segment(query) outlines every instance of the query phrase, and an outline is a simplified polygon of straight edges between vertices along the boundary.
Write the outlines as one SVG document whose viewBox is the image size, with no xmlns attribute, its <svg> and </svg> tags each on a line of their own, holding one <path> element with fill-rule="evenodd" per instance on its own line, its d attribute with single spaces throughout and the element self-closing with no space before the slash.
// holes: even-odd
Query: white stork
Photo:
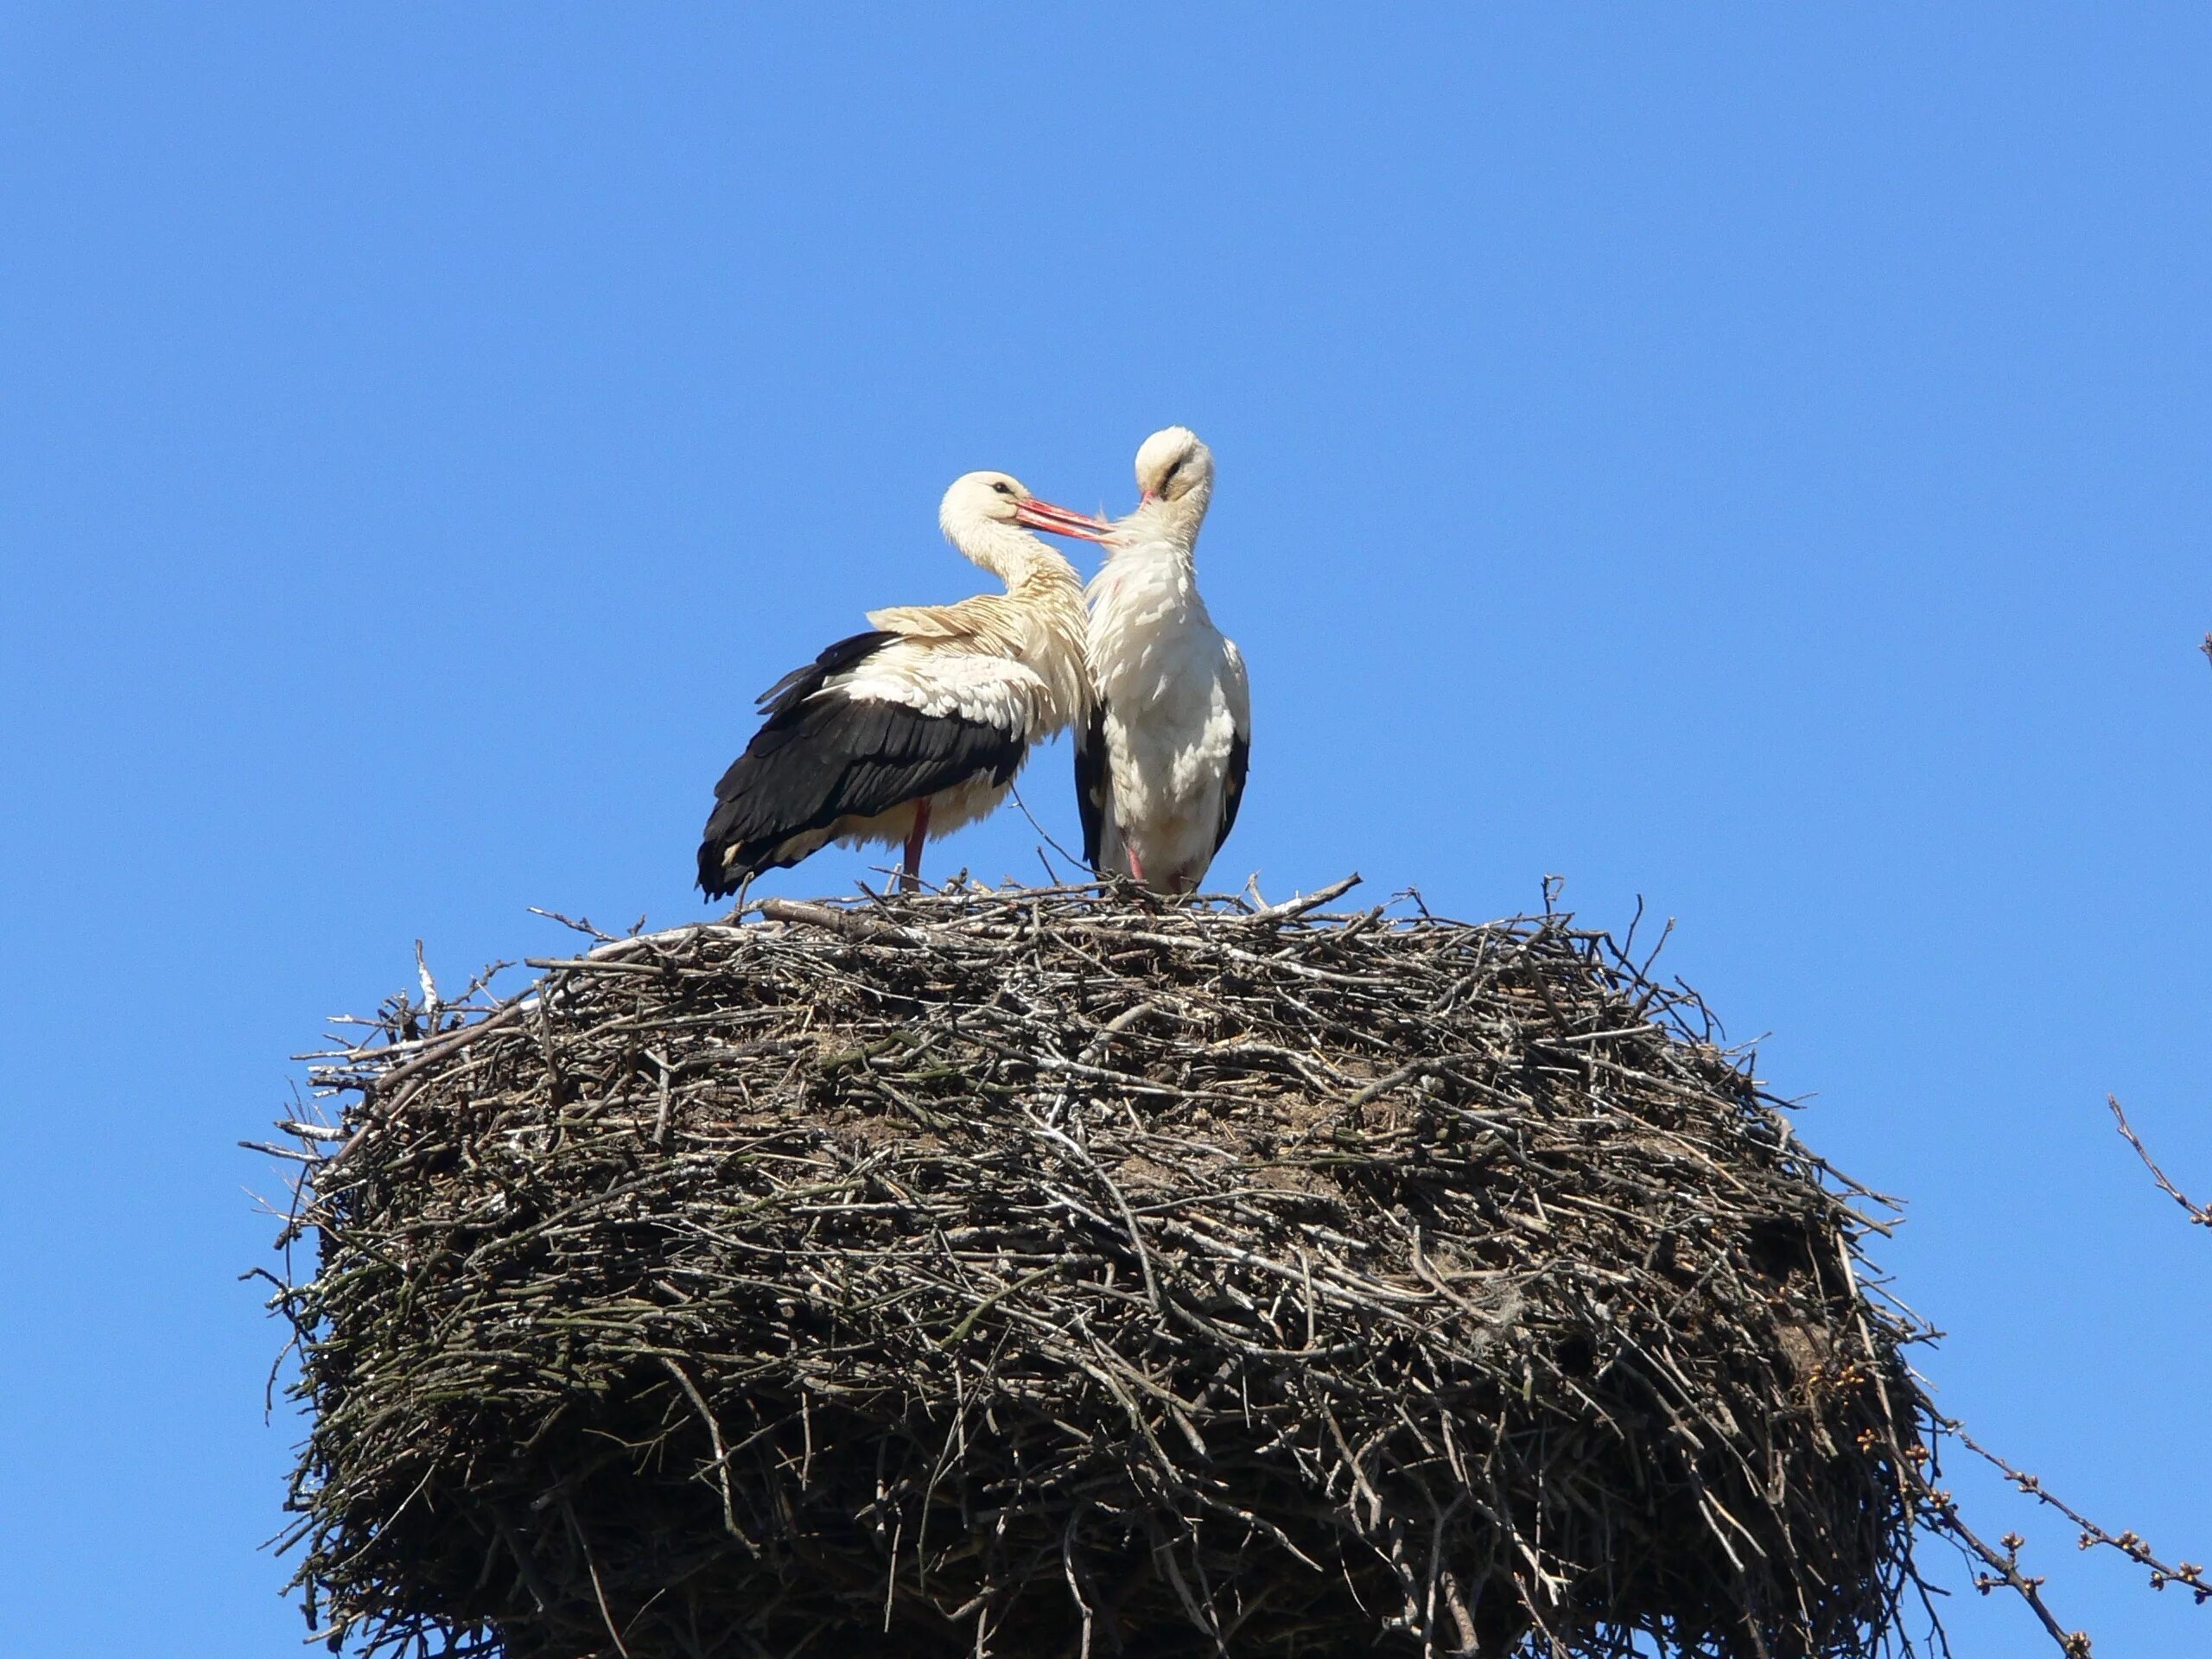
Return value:
<svg viewBox="0 0 2212 1659">
<path fill-rule="evenodd" d="M 1152 435 L 1139 449 L 1135 467 L 1141 505 L 1113 527 L 1107 562 L 1089 586 L 1088 658 L 1093 694 L 1090 716 L 1077 744 L 1076 771 L 1086 861 L 1100 874 L 1125 874 L 1154 892 L 1177 893 L 1194 891 L 1234 824 L 1245 785 L 1249 748 L 1249 686 L 1241 653 L 1213 624 L 1196 582 L 1193 549 L 1208 506 L 1215 471 L 1211 450 L 1189 429 L 1176 425 Z"/>
<path fill-rule="evenodd" d="M 793 865 L 829 842 L 904 844 L 903 891 L 917 887 L 923 843 L 989 814 L 1002 800 L 1031 747 L 1077 721 L 1084 707 L 1083 588 L 1072 566 L 1024 526 L 1100 541 L 1110 526 L 1036 499 L 1014 478 L 983 470 L 957 479 L 941 502 L 939 525 L 957 550 L 1006 582 L 1006 593 L 978 594 L 951 605 L 887 607 L 867 614 L 873 629 L 836 643 L 760 695 L 766 721 L 721 780 L 698 854 L 698 884 L 710 899 L 735 893 L 759 871 Z"/>
</svg>

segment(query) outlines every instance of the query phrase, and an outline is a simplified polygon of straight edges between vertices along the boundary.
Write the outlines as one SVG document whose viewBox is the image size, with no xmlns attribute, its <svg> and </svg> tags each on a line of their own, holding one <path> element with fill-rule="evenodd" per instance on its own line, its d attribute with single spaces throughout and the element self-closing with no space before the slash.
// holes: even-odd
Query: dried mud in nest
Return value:
<svg viewBox="0 0 2212 1659">
<path fill-rule="evenodd" d="M 521 998 L 391 1006 L 368 1040 L 321 1058 L 316 1081 L 344 1103 L 338 1129 L 289 1124 L 315 1160 L 287 1248 L 316 1266 L 276 1299 L 296 1325 L 310 1430 L 291 1494 L 308 1615 L 338 1645 L 371 1653 L 650 1656 L 1560 1654 L 1863 1655 L 1894 1646 L 1928 1405 L 1899 1357 L 1915 1327 L 1860 1289 L 1852 1189 L 1806 1151 L 1689 993 L 1649 982 L 1608 940 L 1557 915 L 1478 926 L 1411 915 L 1143 906 L 1073 889 L 967 891 L 643 935 L 552 963 Z"/>
</svg>

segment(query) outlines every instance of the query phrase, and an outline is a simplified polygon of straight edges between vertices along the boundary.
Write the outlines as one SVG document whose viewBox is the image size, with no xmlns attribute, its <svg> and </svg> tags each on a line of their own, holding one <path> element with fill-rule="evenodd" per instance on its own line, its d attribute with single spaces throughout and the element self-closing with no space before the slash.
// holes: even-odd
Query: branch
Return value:
<svg viewBox="0 0 2212 1659">
<path fill-rule="evenodd" d="M 2025 1541 L 2018 1533 L 2007 1533 L 2000 1541 L 2002 1551 L 1987 1544 L 1965 1523 L 1949 1491 L 1933 1486 L 1916 1472 L 1911 1478 L 1919 1496 L 1935 1511 L 1936 1527 L 1948 1534 L 1968 1553 L 1989 1568 L 1989 1573 L 1974 1578 L 1975 1587 L 1985 1596 L 1999 1587 L 2010 1588 L 2020 1596 L 2068 1659 L 2092 1659 L 2091 1639 L 2085 1631 L 2066 1631 L 2041 1597 L 2042 1577 L 2023 1574 L 2017 1557 Z"/>
<path fill-rule="evenodd" d="M 2171 1566 L 2154 1555 L 2146 1542 L 2130 1529 L 2113 1535 L 2045 1489 L 2037 1476 L 2016 1469 L 2001 1458 L 1978 1443 L 1955 1421 L 1944 1423 L 1944 1427 L 1974 1453 L 1991 1465 L 2018 1490 L 2059 1512 L 2079 1529 L 2078 1547 L 2084 1550 L 2101 1546 L 2114 1549 L 2150 1571 L 2152 1587 L 2163 1590 L 2168 1582 L 2178 1582 L 2190 1590 L 2199 1605 L 2212 1600 L 2212 1582 L 2202 1566 L 2184 1561 Z"/>
<path fill-rule="evenodd" d="M 826 905 L 775 898 L 760 901 L 758 912 L 766 920 L 816 926 L 857 941 L 897 944 L 912 944 L 919 942 L 911 931 Z"/>
<path fill-rule="evenodd" d="M 2212 1227 L 2212 1205 L 2201 1205 L 2194 1202 L 2177 1188 L 2152 1157 L 2129 1123 L 2116 1096 L 2108 1095 L 2107 1102 L 2120 1133 L 2133 1147 L 2161 1190 L 2176 1201 L 2196 1224 Z"/>
<path fill-rule="evenodd" d="M 1361 875 L 1355 874 L 1315 891 L 1273 906 L 1264 906 L 1253 910 L 1249 919 L 1257 922 L 1270 923 L 1289 920 L 1303 915 L 1341 896 L 1361 882 Z"/>
</svg>

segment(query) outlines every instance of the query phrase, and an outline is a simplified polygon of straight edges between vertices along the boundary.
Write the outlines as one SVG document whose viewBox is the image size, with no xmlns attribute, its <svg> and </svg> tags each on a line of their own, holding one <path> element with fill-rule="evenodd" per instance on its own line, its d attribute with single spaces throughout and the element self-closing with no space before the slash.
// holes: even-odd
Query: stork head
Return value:
<svg viewBox="0 0 2212 1659">
<path fill-rule="evenodd" d="M 1203 514 L 1214 480 L 1214 462 L 1210 448 L 1189 429 L 1177 424 L 1154 433 L 1141 444 L 1135 459 L 1135 475 L 1143 505 L 1188 503 L 1190 509 Z"/>
<path fill-rule="evenodd" d="M 963 550 L 994 531 L 1017 527 L 1096 541 L 1103 540 L 1111 529 L 1109 524 L 1035 497 L 1017 480 L 1004 473 L 987 470 L 969 473 L 957 479 L 946 492 L 940 506 L 940 525 L 947 537 Z"/>
</svg>

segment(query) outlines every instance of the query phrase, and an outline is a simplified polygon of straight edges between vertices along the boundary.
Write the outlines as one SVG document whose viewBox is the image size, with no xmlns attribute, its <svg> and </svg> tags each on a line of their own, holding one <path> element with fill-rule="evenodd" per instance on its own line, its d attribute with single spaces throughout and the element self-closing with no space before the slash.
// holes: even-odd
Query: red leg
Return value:
<svg viewBox="0 0 2212 1659">
<path fill-rule="evenodd" d="M 1134 846 L 1124 844 L 1132 878 L 1140 885 L 1143 885 L 1145 880 L 1140 857 Z"/>
<path fill-rule="evenodd" d="M 913 827 L 906 842 L 904 865 L 899 888 L 902 892 L 913 892 L 918 889 L 921 856 L 930 820 L 931 803 L 926 797 L 916 803 Z"/>
</svg>

